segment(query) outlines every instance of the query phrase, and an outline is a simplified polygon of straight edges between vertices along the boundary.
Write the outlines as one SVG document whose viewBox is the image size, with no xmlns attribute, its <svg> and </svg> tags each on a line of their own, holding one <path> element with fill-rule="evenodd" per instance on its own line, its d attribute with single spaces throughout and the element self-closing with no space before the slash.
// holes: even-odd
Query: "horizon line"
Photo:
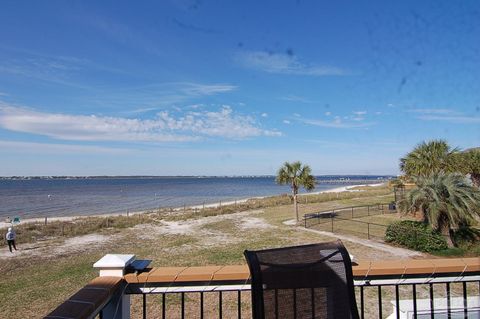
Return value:
<svg viewBox="0 0 480 319">
<path fill-rule="evenodd" d="M 80 179 L 93 178 L 227 178 L 250 177 L 274 177 L 277 175 L 271 174 L 241 174 L 237 175 L 20 175 L 0 176 L 0 179 L 17 178 L 55 179 L 76 178 Z M 321 174 L 319 175 L 313 174 L 313 176 L 318 177 L 345 176 L 383 177 L 395 177 L 399 175 L 391 174 Z"/>
</svg>

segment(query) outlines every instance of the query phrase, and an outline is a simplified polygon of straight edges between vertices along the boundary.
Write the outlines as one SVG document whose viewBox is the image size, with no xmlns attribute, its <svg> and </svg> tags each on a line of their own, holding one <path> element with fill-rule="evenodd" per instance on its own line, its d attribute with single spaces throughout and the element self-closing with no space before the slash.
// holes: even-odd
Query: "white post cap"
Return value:
<svg viewBox="0 0 480 319">
<path fill-rule="evenodd" d="M 101 276 L 115 276 L 122 277 L 125 273 L 125 268 L 129 265 L 136 259 L 135 255 L 131 254 L 107 254 L 99 260 L 93 265 L 94 268 L 98 268 Z"/>
</svg>

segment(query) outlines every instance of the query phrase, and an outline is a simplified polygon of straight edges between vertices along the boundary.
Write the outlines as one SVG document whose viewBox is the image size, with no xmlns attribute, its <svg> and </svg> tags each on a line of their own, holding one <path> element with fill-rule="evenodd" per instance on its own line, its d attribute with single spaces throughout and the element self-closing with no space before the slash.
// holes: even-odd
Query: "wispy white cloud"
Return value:
<svg viewBox="0 0 480 319">
<path fill-rule="evenodd" d="M 5 46 L 0 44 L 0 49 L 10 53 L 11 58 L 2 59 L 0 62 L 0 73 L 5 73 L 11 76 L 18 76 L 77 88 L 86 89 L 95 89 L 95 87 L 79 79 L 76 75 L 88 73 L 90 71 L 111 73 L 117 75 L 126 75 L 131 76 L 130 73 L 120 69 L 107 66 L 104 63 L 100 64 L 87 59 L 69 56 L 50 55 L 20 48 Z"/>
<path fill-rule="evenodd" d="M 476 124 L 480 123 L 480 117 L 476 116 L 469 116 L 461 112 L 450 109 L 444 108 L 425 108 L 421 109 L 410 109 L 406 112 L 417 114 L 415 116 L 416 119 L 427 121 L 442 121 L 457 124 Z"/>
<path fill-rule="evenodd" d="M 204 107 L 204 104 L 193 104 L 188 106 L 187 107 L 187 108 L 194 109 L 198 109 Z"/>
<path fill-rule="evenodd" d="M 54 57 L 56 58 L 33 56 L 35 57 L 19 58 L 13 59 L 0 62 L 0 74 L 3 73 L 13 76 L 24 77 L 67 86 L 85 89 L 88 85 L 72 80 L 71 75 L 80 71 L 83 67 L 83 61 L 75 61 L 62 57 Z"/>
<path fill-rule="evenodd" d="M 367 111 L 353 111 L 352 113 L 357 116 L 362 116 L 367 114 Z"/>
<path fill-rule="evenodd" d="M 180 142 L 197 141 L 205 138 L 216 137 L 230 139 L 241 139 L 260 136 L 281 136 L 281 132 L 274 130 L 263 130 L 253 117 L 234 113 L 231 107 L 225 106 L 217 111 L 190 111 L 180 115 L 175 115 L 165 111 L 160 112 L 150 119 L 129 118 L 88 115 L 78 115 L 41 112 L 29 109 L 4 104 L 0 104 L 0 127 L 8 130 L 42 135 L 57 139 L 77 141 L 111 141 L 134 142 Z"/>
<path fill-rule="evenodd" d="M 365 128 L 373 125 L 375 123 L 367 122 L 361 122 L 364 118 L 353 118 L 351 121 L 347 116 L 347 119 L 343 119 L 338 116 L 334 116 L 333 120 L 313 119 L 308 119 L 304 118 L 298 119 L 303 123 L 316 126 L 331 128 Z"/>
<path fill-rule="evenodd" d="M 43 153 L 66 154 L 78 153 L 83 154 L 88 153 L 95 154 L 99 154 L 103 153 L 108 154 L 123 154 L 132 152 L 133 150 L 124 148 L 83 145 L 72 145 L 62 144 L 46 143 L 26 142 L 18 141 L 0 140 L 0 149 L 10 151 L 8 152 L 27 153 Z"/>
<path fill-rule="evenodd" d="M 292 123 L 288 120 L 283 120 L 283 123 L 289 125 L 287 124 L 291 124 Z"/>
<path fill-rule="evenodd" d="M 363 121 L 365 120 L 365 116 L 367 113 L 367 111 L 353 111 L 352 113 L 354 114 L 351 119 L 354 121 L 359 122 Z M 347 118 L 348 120 L 348 117 Z"/>
<path fill-rule="evenodd" d="M 306 64 L 300 61 L 296 56 L 280 53 L 272 53 L 260 51 L 239 52 L 235 57 L 236 61 L 243 66 L 263 71 L 270 73 L 315 76 L 348 75 L 347 71 L 337 67 L 325 65 Z"/>
<path fill-rule="evenodd" d="M 261 116 L 265 118 L 266 117 L 268 117 L 268 113 L 262 113 Z"/>
<path fill-rule="evenodd" d="M 387 141 L 377 140 L 361 141 L 349 142 L 337 141 L 329 139 L 324 140 L 318 139 L 306 139 L 305 142 L 313 143 L 318 144 L 324 147 L 337 147 L 343 150 L 349 150 L 355 148 L 362 149 L 360 150 L 365 151 L 366 147 L 370 148 L 374 147 L 378 149 L 387 149 L 391 151 L 401 151 L 403 152 L 409 148 L 402 143 L 398 141 Z"/>
<path fill-rule="evenodd" d="M 480 117 L 476 117 L 461 115 L 455 115 L 449 116 L 444 115 L 426 114 L 427 115 L 422 115 L 415 117 L 418 119 L 428 121 L 443 121 L 458 124 L 480 124 Z"/>
<path fill-rule="evenodd" d="M 187 82 L 181 82 L 177 83 L 180 87 L 180 91 L 188 95 L 193 96 L 205 96 L 228 92 L 236 89 L 237 87 L 233 85 L 225 84 L 203 84 Z"/>
<path fill-rule="evenodd" d="M 123 114 L 131 114 L 151 112 L 172 107 L 177 104 L 186 104 L 185 108 L 195 109 L 204 106 L 200 103 L 194 104 L 188 104 L 197 99 L 206 96 L 210 96 L 218 94 L 224 94 L 235 90 L 239 87 L 226 83 L 212 83 L 212 84 L 188 82 L 167 82 L 163 83 L 155 83 L 147 85 L 121 88 L 121 89 L 110 90 L 106 89 L 98 92 L 95 97 L 86 101 L 104 108 L 122 108 L 129 109 Z M 132 104 L 137 107 L 132 109 Z"/>
<path fill-rule="evenodd" d="M 311 100 L 301 96 L 293 95 L 288 95 L 280 98 L 282 100 L 294 102 L 306 103 L 310 104 L 315 102 Z"/>
<path fill-rule="evenodd" d="M 420 108 L 416 109 L 410 109 L 406 111 L 412 113 L 425 114 L 453 114 L 458 113 L 455 111 L 450 109 L 442 108 Z"/>
</svg>

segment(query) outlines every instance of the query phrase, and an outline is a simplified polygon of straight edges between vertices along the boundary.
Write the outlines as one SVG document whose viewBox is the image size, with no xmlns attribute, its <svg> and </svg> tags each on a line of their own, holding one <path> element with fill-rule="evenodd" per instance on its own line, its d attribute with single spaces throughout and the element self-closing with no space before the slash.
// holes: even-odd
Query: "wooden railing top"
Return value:
<svg viewBox="0 0 480 319">
<path fill-rule="evenodd" d="M 128 274 L 124 276 L 125 280 L 129 283 L 164 283 L 193 282 L 198 281 L 202 282 L 215 281 L 247 281 L 250 276 L 247 265 L 231 265 L 229 266 L 217 266 L 183 267 L 157 267 L 149 269 L 145 272 L 137 274 Z"/>
<path fill-rule="evenodd" d="M 454 273 L 456 274 L 461 273 L 480 272 L 480 257 L 472 258 L 438 259 L 422 259 L 416 260 L 410 259 L 406 259 L 383 261 L 360 261 L 352 267 L 354 277 L 360 278 L 380 276 L 417 275 L 424 275 L 428 276 Z M 213 282 L 230 281 L 247 282 L 250 275 L 247 265 L 235 265 L 233 266 L 215 266 L 193 267 L 154 267 L 138 274 L 128 274 L 124 276 L 125 280 L 129 283 L 177 283 L 175 284 L 198 282 Z"/>
<path fill-rule="evenodd" d="M 53 319 L 64 318 L 79 319 L 90 318 L 104 307 L 123 282 L 122 277 L 97 277 L 88 284 L 73 295 L 44 318 L 45 319 Z"/>
<path fill-rule="evenodd" d="M 460 258 L 450 259 L 446 258 L 442 259 L 407 259 L 380 261 L 363 261 L 352 267 L 354 277 L 390 276 L 407 275 L 424 275 L 432 276 L 446 274 L 458 274 L 476 272 L 480 272 L 480 260 L 479 256 L 474 258 Z"/>
</svg>

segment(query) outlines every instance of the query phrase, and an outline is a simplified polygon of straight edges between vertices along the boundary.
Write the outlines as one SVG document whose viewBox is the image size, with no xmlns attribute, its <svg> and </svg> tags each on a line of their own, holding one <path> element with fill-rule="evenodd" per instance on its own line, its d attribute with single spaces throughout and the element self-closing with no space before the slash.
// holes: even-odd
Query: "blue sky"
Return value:
<svg viewBox="0 0 480 319">
<path fill-rule="evenodd" d="M 461 149 L 480 145 L 480 6 L 479 1 L 389 1 L 243 1 L 173 0 L 169 1 L 14 1 L 0 3 L 0 175 L 220 175 L 273 174 L 284 161 L 299 160 L 310 165 L 316 174 L 398 174 L 398 159 L 423 140 L 442 137 Z"/>
</svg>

